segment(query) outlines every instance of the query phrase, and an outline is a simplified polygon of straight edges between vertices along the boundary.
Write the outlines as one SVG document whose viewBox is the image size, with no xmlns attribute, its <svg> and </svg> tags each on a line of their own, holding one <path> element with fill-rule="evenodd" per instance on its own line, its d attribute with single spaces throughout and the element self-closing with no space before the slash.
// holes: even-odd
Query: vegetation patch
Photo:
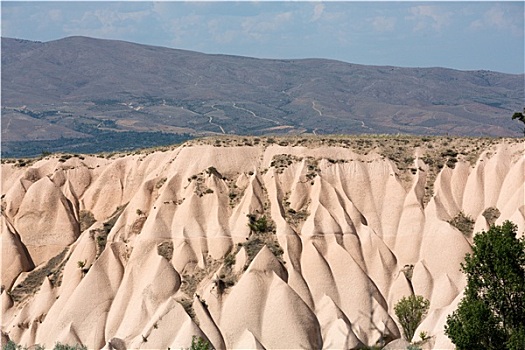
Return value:
<svg viewBox="0 0 525 350">
<path fill-rule="evenodd" d="M 90 230 L 90 237 L 96 241 L 97 245 L 96 260 L 101 255 L 104 250 L 107 243 L 107 238 L 111 230 L 114 226 L 116 222 L 124 210 L 126 208 L 127 204 L 117 207 L 115 211 L 106 222 L 103 223 L 103 229 L 98 229 Z"/>
<path fill-rule="evenodd" d="M 496 220 L 500 217 L 501 213 L 500 212 L 497 208 L 493 207 L 488 207 L 490 208 L 485 209 L 483 213 L 482 214 L 485 218 L 486 219 L 488 224 L 491 225 L 495 224 Z"/>
<path fill-rule="evenodd" d="M 306 180 L 309 181 L 313 180 L 316 176 L 320 174 L 320 169 L 318 163 L 319 159 L 312 157 L 299 157 L 289 154 L 278 154 L 273 157 L 270 166 L 276 168 L 276 173 L 281 174 L 291 165 L 298 162 L 305 160 L 305 164 L 307 169 L 306 175 Z"/>
<path fill-rule="evenodd" d="M 249 220 L 248 225 L 251 231 L 249 236 L 245 242 L 239 243 L 239 247 L 244 247 L 247 255 L 247 260 L 244 269 L 246 270 L 255 257 L 265 244 L 273 254 L 283 263 L 282 256 L 284 252 L 277 239 L 275 232 L 275 227 L 273 221 L 268 220 L 265 215 L 258 217 L 254 214 L 248 214 L 248 218 Z"/>
<path fill-rule="evenodd" d="M 468 216 L 461 211 L 451 220 L 447 222 L 455 227 L 461 232 L 465 235 L 470 235 L 473 233 L 474 225 L 474 220 L 469 216 Z"/>
<path fill-rule="evenodd" d="M 464 261 L 461 265 L 461 269 L 467 280 L 463 298 L 454 312 L 446 318 L 445 333 L 458 350 L 483 349 L 509 349 L 513 350 L 524 349 L 525 341 L 525 237 L 518 238 L 518 230 L 516 225 L 509 221 L 505 221 L 502 226 L 492 225 L 488 231 L 477 234 L 473 240 L 472 253 L 466 254 Z"/>
<path fill-rule="evenodd" d="M 308 181 L 312 181 L 312 183 L 310 184 L 314 185 L 312 180 L 318 175 L 319 175 L 321 170 L 320 169 L 318 165 L 318 159 L 311 157 L 306 157 L 306 165 L 307 169 L 306 178 Z"/>
<path fill-rule="evenodd" d="M 193 336 L 192 338 L 192 342 L 190 348 L 183 350 L 211 350 L 213 349 L 212 345 L 201 337 Z"/>
<path fill-rule="evenodd" d="M 133 223 L 131 227 L 131 231 L 129 232 L 133 235 L 137 235 L 140 234 L 143 227 L 147 218 L 146 216 L 139 216 Z"/>
<path fill-rule="evenodd" d="M 166 183 L 167 179 L 168 178 L 164 177 L 160 179 L 156 182 L 155 189 L 159 189 Z"/>
<path fill-rule="evenodd" d="M 219 268 L 222 263 L 221 259 L 214 259 L 210 256 L 206 256 L 204 263 L 204 268 L 197 266 L 190 272 L 186 272 L 181 275 L 181 284 L 180 291 L 184 294 L 176 300 L 181 304 L 192 319 L 195 319 L 195 313 L 193 307 L 193 298 L 199 285 L 206 277 L 210 277 L 219 270 Z"/>
<path fill-rule="evenodd" d="M 208 169 L 204 171 L 197 174 L 192 175 L 188 180 L 189 183 L 194 182 L 195 182 L 195 184 L 194 193 L 200 197 L 202 197 L 207 194 L 212 194 L 214 191 L 206 186 L 205 183 L 205 176 L 207 175 L 209 176 L 213 173 Z M 220 179 L 222 179 L 222 175 L 221 174 Z"/>
<path fill-rule="evenodd" d="M 240 202 L 244 194 L 245 188 L 239 188 L 233 180 L 230 181 L 226 180 L 226 182 L 229 188 L 229 195 L 228 193 L 229 199 L 229 204 L 231 208 L 233 208 L 237 206 Z"/>
<path fill-rule="evenodd" d="M 84 231 L 93 225 L 96 221 L 95 217 L 94 217 L 93 213 L 87 210 L 80 210 L 79 214 L 79 218 L 80 232 Z"/>
<path fill-rule="evenodd" d="M 300 162 L 302 159 L 301 157 L 297 157 L 289 154 L 278 154 L 273 157 L 270 166 L 275 168 L 277 173 L 282 174 L 286 168 L 296 162 Z"/>
<path fill-rule="evenodd" d="M 160 243 L 157 247 L 157 254 L 163 257 L 169 261 L 171 261 L 173 254 L 174 249 L 172 241 L 167 241 Z"/>
<path fill-rule="evenodd" d="M 411 296 L 402 298 L 394 307 L 395 313 L 402 327 L 405 338 L 408 342 L 411 342 L 417 328 L 428 312 L 430 304 L 429 300 L 420 295 L 409 295 Z"/>
<path fill-rule="evenodd" d="M 299 231 L 302 225 L 306 220 L 310 214 L 307 209 L 308 204 L 300 209 L 296 210 L 290 207 L 291 203 L 289 201 L 289 193 L 285 193 L 287 194 L 283 198 L 282 203 L 284 211 L 284 217 L 287 222 L 298 231 Z"/>
<path fill-rule="evenodd" d="M 45 346 L 38 344 L 36 344 L 28 348 L 17 344 L 11 340 L 6 343 L 6 344 L 3 348 L 3 350 L 27 350 L 31 349 L 32 350 L 46 350 Z M 53 348 L 53 350 L 87 350 L 87 347 L 83 345 L 79 344 L 72 345 L 64 344 L 57 342 Z"/>
<path fill-rule="evenodd" d="M 67 261 L 66 256 L 69 248 L 65 248 L 64 250 L 54 257 L 49 260 L 44 266 L 29 272 L 25 279 L 14 288 L 10 293 L 10 295 L 15 302 L 20 302 L 27 297 L 35 294 L 40 288 L 47 276 L 54 287 L 60 286 L 62 277 L 62 271 Z"/>
</svg>

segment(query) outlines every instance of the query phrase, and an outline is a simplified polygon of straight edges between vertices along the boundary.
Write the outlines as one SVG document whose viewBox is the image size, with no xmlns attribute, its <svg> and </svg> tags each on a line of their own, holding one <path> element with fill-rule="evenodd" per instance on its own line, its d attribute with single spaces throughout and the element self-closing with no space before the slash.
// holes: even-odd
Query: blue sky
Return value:
<svg viewBox="0 0 525 350">
<path fill-rule="evenodd" d="M 32 2 L 2 1 L 2 36 L 42 41 L 48 41 L 74 35 L 123 40 L 153 45 L 207 52 L 266 58 L 327 58 L 362 64 L 426 67 L 438 66 L 464 70 L 483 69 L 509 73 L 524 73 L 524 1 L 504 2 L 318 2 L 260 1 L 222 2 L 77 2 L 73 1 L 51 2 L 44 1 Z"/>
</svg>

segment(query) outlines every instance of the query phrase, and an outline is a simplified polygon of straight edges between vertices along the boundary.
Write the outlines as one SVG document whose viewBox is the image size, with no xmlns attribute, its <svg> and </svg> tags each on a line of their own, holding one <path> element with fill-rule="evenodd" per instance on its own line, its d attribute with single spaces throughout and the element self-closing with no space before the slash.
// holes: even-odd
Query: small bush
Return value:
<svg viewBox="0 0 525 350">
<path fill-rule="evenodd" d="M 249 219 L 248 227 L 249 226 L 252 232 L 257 233 L 264 233 L 269 231 L 269 226 L 267 218 L 263 214 L 263 216 L 257 219 L 255 215 L 253 214 L 248 214 L 247 216 Z"/>
<path fill-rule="evenodd" d="M 163 242 L 157 246 L 157 254 L 163 257 L 169 261 L 171 261 L 173 254 L 174 247 L 173 246 L 173 242 L 169 241 L 164 241 L 166 242 Z"/>
<path fill-rule="evenodd" d="M 474 220 L 461 211 L 451 220 L 447 222 L 455 227 L 465 235 L 469 235 L 473 233 L 474 225 Z"/>
<path fill-rule="evenodd" d="M 45 347 L 39 344 L 35 344 L 35 345 L 30 347 L 30 348 L 23 347 L 10 340 L 7 343 L 3 348 L 3 350 L 30 350 L 28 349 L 35 350 L 45 350 Z M 53 350 L 87 350 L 87 347 L 83 345 L 78 344 L 74 345 L 70 345 L 64 344 L 57 342 L 54 347 Z"/>
<path fill-rule="evenodd" d="M 418 295 L 411 295 L 411 296 L 402 298 L 394 307 L 395 314 L 397 317 L 402 327 L 406 340 L 410 342 L 414 335 L 416 329 L 428 312 L 430 302 L 422 296 Z"/>
<path fill-rule="evenodd" d="M 493 207 L 490 207 L 486 209 L 485 210 L 482 214 L 485 218 L 486 219 L 488 224 L 491 225 L 495 224 L 496 220 L 500 217 L 501 213 L 500 212 L 497 208 Z"/>
<path fill-rule="evenodd" d="M 213 348 L 209 342 L 205 340 L 201 337 L 193 336 L 191 346 L 186 350 L 213 350 Z"/>
<path fill-rule="evenodd" d="M 224 259 L 224 267 L 227 269 L 231 268 L 235 263 L 236 261 L 235 255 L 232 251 L 232 253 L 226 255 Z"/>
<path fill-rule="evenodd" d="M 421 350 L 423 349 L 419 346 L 415 344 L 410 344 L 407 346 L 407 350 Z"/>
<path fill-rule="evenodd" d="M 451 149 L 447 149 L 447 150 L 442 152 L 441 155 L 443 157 L 453 157 L 453 158 L 457 157 L 458 153 L 457 151 Z"/>
<path fill-rule="evenodd" d="M 156 184 L 155 187 L 156 189 L 160 189 L 165 183 L 168 180 L 166 179 L 168 178 L 164 177 L 160 179 L 159 179 Z"/>
<path fill-rule="evenodd" d="M 62 344 L 59 342 L 58 341 L 53 349 L 54 350 L 87 350 L 87 347 L 83 345 L 77 344 L 74 345 Z"/>
<path fill-rule="evenodd" d="M 80 210 L 79 214 L 79 218 L 80 232 L 82 232 L 93 225 L 96 221 L 95 217 L 94 217 L 93 213 L 87 210 Z"/>
</svg>

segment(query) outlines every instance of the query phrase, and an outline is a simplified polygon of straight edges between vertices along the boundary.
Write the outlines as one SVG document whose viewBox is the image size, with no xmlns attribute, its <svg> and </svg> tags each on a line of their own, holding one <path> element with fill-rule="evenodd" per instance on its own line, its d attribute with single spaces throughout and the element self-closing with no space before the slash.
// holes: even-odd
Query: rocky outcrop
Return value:
<svg viewBox="0 0 525 350">
<path fill-rule="evenodd" d="M 2 334 L 23 345 L 65 343 L 82 343 L 91 348 L 188 348 L 193 335 L 209 340 L 216 349 L 247 348 L 355 348 L 365 345 L 386 345 L 402 336 L 392 308 L 401 297 L 415 293 L 431 300 L 430 313 L 417 331 L 425 330 L 440 349 L 453 347 L 442 332 L 446 316 L 456 308 L 466 281 L 458 267 L 471 246 L 472 235 L 449 223 L 461 213 L 471 218 L 474 232 L 489 228 L 488 209 L 500 215 L 490 218 L 497 223 L 512 219 L 522 233 L 525 228 L 525 146 L 517 140 L 504 140 L 483 150 L 473 163 L 458 155 L 455 162 L 437 168 L 418 146 L 408 149 L 412 157 L 404 168 L 378 150 L 364 154 L 339 145 L 295 146 L 271 144 L 217 147 L 211 144 L 186 144 L 171 150 L 106 159 L 93 156 L 74 157 L 62 162 L 51 156 L 26 167 L 2 164 Z"/>
</svg>

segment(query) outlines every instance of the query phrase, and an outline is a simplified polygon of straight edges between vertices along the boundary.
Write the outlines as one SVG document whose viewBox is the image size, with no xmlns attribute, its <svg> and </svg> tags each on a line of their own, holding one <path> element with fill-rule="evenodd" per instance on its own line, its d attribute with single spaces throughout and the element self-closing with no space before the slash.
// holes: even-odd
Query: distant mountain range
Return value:
<svg viewBox="0 0 525 350">
<path fill-rule="evenodd" d="M 7 156 L 31 155 L 45 150 L 85 152 L 140 147 L 174 142 L 194 136 L 214 134 L 342 134 L 382 133 L 393 134 L 488 136 L 520 136 L 520 125 L 511 119 L 511 114 L 524 108 L 524 75 L 507 74 L 489 71 L 463 71 L 441 68 L 407 68 L 360 65 L 325 59 L 280 60 L 209 54 L 109 40 L 80 37 L 69 37 L 51 42 L 36 42 L 2 37 L 2 155 Z"/>
</svg>

